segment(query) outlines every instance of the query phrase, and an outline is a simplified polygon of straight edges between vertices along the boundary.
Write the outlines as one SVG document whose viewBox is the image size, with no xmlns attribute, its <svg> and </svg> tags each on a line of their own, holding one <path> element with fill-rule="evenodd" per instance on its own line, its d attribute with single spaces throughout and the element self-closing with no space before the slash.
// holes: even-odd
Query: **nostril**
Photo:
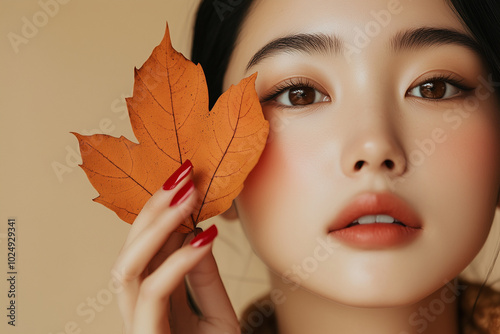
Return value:
<svg viewBox="0 0 500 334">
<path fill-rule="evenodd" d="M 383 163 L 387 168 L 391 170 L 393 169 L 395 165 L 393 161 L 391 160 L 385 160 Z"/>
<path fill-rule="evenodd" d="M 396 167 L 396 165 L 393 160 L 389 159 L 385 159 L 380 166 L 383 168 L 385 168 L 388 170 L 394 170 Z M 354 171 L 358 172 L 359 171 L 364 168 L 368 168 L 365 166 L 368 166 L 368 162 L 364 160 L 359 160 L 355 163 L 354 167 Z"/>
<path fill-rule="evenodd" d="M 359 171 L 363 166 L 365 162 L 360 160 L 361 161 L 357 161 L 354 167 L 355 171 Z"/>
</svg>

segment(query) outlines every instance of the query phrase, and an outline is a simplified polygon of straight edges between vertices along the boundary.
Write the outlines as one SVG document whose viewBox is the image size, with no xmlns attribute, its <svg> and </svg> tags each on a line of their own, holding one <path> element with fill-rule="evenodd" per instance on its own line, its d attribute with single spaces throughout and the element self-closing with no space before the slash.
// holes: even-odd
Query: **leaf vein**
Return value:
<svg viewBox="0 0 500 334">
<path fill-rule="evenodd" d="M 243 95 L 239 100 L 238 116 L 236 122 L 235 126 L 232 133 L 231 138 L 226 148 L 226 152 L 224 152 L 216 168 L 213 173 L 210 177 L 210 181 L 206 191 L 203 198 L 196 220 L 197 223 L 209 192 L 214 178 L 218 171 L 221 165 L 224 160 L 227 151 L 231 145 L 235 136 L 235 133 L 239 123 L 242 105 L 243 99 Z M 231 101 L 231 95 L 232 91 L 230 89 L 228 92 L 228 98 L 226 104 L 226 110 L 230 111 L 231 109 L 229 105 L 229 101 Z M 249 84 L 247 82 L 246 86 Z"/>
<path fill-rule="evenodd" d="M 100 151 L 96 148 L 91 145 L 92 144 L 87 143 L 87 145 L 88 145 L 98 153 L 106 160 L 111 164 L 117 168 L 119 170 L 126 175 L 133 181 L 142 188 L 149 194 L 152 195 L 152 193 L 150 192 L 145 188 L 134 178 L 128 173 L 124 171 L 121 167 L 116 164 L 106 156 Z M 128 148 L 127 150 L 130 156 L 130 151 Z"/>
</svg>

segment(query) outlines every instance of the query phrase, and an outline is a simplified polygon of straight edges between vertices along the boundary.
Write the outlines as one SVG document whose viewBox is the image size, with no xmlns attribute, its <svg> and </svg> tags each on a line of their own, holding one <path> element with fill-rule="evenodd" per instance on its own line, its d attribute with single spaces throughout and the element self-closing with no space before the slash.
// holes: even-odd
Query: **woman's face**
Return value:
<svg viewBox="0 0 500 334">
<path fill-rule="evenodd" d="M 498 199 L 500 175 L 500 139 L 499 104 L 494 94 L 489 74 L 466 30 L 445 1 L 425 0 L 314 0 L 302 1 L 280 0 L 265 1 L 256 0 L 244 24 L 225 77 L 225 89 L 251 73 L 258 72 L 256 87 L 266 117 L 270 123 L 270 137 L 259 163 L 251 173 L 235 203 L 246 233 L 256 252 L 275 274 L 292 287 L 296 283 L 313 292 L 341 303 L 358 306 L 405 305 L 422 299 L 459 274 L 477 254 L 487 237 Z M 393 217 L 406 225 L 385 223 L 348 225 L 353 222 L 392 221 Z M 267 44 L 282 37 L 290 37 L 278 43 Z"/>
</svg>

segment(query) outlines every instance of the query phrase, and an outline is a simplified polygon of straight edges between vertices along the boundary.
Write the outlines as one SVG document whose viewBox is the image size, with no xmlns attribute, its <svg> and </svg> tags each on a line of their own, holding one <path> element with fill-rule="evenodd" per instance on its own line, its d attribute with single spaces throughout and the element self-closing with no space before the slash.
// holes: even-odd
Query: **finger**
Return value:
<svg viewBox="0 0 500 334">
<path fill-rule="evenodd" d="M 125 289 L 121 279 L 114 284 L 118 287 L 117 298 L 117 302 L 119 309 L 121 315 L 124 323 L 123 333 L 131 333 L 132 328 L 132 324 L 137 297 L 139 291 L 139 287 L 140 282 L 136 281 L 128 283 Z"/>
<path fill-rule="evenodd" d="M 188 215 L 190 211 L 186 208 L 192 207 L 196 200 L 195 193 L 183 202 L 168 210 L 163 214 L 152 224 L 136 237 L 133 242 L 122 250 L 119 255 L 112 271 L 113 278 L 122 291 L 118 294 L 117 299 L 121 313 L 125 323 L 126 332 L 130 332 L 130 327 L 134 312 L 140 285 L 143 277 L 147 274 L 146 269 L 152 270 L 164 260 L 159 258 L 168 256 L 167 252 L 172 252 L 180 247 L 184 238 L 183 234 L 175 233 L 169 238 L 170 235 L 185 215 Z M 176 209 L 179 216 L 176 223 L 175 218 Z"/>
<path fill-rule="evenodd" d="M 194 190 L 194 185 L 190 179 L 178 191 L 171 204 L 175 201 L 180 200 L 176 204 L 170 207 L 162 213 L 150 224 L 146 227 L 135 237 L 131 243 L 124 247 L 119 255 L 115 265 L 115 269 L 122 277 L 125 281 L 129 281 L 138 277 L 142 274 L 153 258 L 163 247 L 172 233 L 191 211 L 196 201 L 196 194 Z"/>
<path fill-rule="evenodd" d="M 237 317 L 228 296 L 220 276 L 217 265 L 211 251 L 190 271 L 187 277 L 192 294 L 198 307 L 205 318 L 216 318 L 227 321 L 229 323 L 236 321 Z"/>
<path fill-rule="evenodd" d="M 162 187 L 147 201 L 140 213 L 135 220 L 127 237 L 125 244 L 125 247 L 127 245 L 160 214 L 166 209 L 174 196 L 177 190 L 181 188 L 192 176 L 192 171 L 193 167 L 190 161 L 186 160 L 166 181 Z"/>
<path fill-rule="evenodd" d="M 189 301 L 188 291 L 186 286 L 187 282 L 184 281 L 180 284 L 177 287 L 172 293 L 170 300 L 172 305 L 175 305 L 175 307 L 171 309 L 172 314 L 171 316 L 172 322 L 172 326 L 177 327 L 186 322 L 190 320 L 195 314 L 194 310 L 197 310 L 197 306 L 190 303 L 194 304 L 194 300 Z M 184 242 L 183 246 L 189 245 L 194 237 L 194 233 L 190 233 L 186 238 Z M 204 230 L 197 228 L 198 234 Z"/>
<path fill-rule="evenodd" d="M 182 247 L 183 243 L 186 238 L 186 234 L 177 232 L 172 232 L 167 240 L 160 249 L 154 256 L 150 262 L 148 266 L 147 271 L 151 273 L 159 267 L 168 256 L 181 247 Z"/>
<path fill-rule="evenodd" d="M 116 294 L 120 312 L 124 321 L 125 326 L 124 333 L 131 333 L 132 328 L 131 327 L 134 315 L 137 298 L 142 280 L 135 280 L 132 282 L 128 283 L 127 288 Z M 153 259 L 148 266 L 147 271 L 155 272 L 154 271 L 164 260 L 170 254 L 181 247 L 186 236 L 185 234 L 173 232 L 171 236 L 163 248 Z"/>
<path fill-rule="evenodd" d="M 174 290 L 183 282 L 185 275 L 195 267 L 211 250 L 211 242 L 216 235 L 211 234 L 211 240 L 205 238 L 202 243 L 194 246 L 190 244 L 178 250 L 165 260 L 163 264 L 152 274 L 145 279 L 141 287 L 137 301 L 136 310 L 134 317 L 134 328 L 144 333 L 144 328 L 157 330 L 160 328 L 168 333 L 167 328 L 170 327 L 168 323 L 169 299 Z M 179 305 L 171 305 L 172 309 Z"/>
</svg>

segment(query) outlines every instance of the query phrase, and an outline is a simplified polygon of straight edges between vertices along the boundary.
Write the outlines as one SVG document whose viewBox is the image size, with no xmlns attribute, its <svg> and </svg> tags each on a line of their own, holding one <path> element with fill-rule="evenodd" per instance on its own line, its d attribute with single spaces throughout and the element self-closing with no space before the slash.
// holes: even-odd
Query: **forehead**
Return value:
<svg viewBox="0 0 500 334">
<path fill-rule="evenodd" d="M 346 44 L 356 46 L 362 39 L 368 37 L 370 41 L 370 47 L 366 48 L 365 52 L 371 52 L 370 48 L 379 48 L 387 46 L 387 42 L 396 34 L 402 31 L 424 27 L 446 28 L 466 33 L 466 30 L 446 0 L 306 0 L 255 0 L 242 26 L 232 58 L 232 63 L 230 69 L 238 71 L 238 75 L 245 75 L 245 65 L 255 53 L 266 44 L 278 38 L 295 34 L 310 33 L 318 33 L 339 36 Z"/>
<path fill-rule="evenodd" d="M 439 25 L 464 29 L 446 0 L 306 0 L 255 0 L 243 26 L 242 37 L 257 37 L 261 39 L 271 38 L 280 35 L 301 32 L 331 31 L 346 37 L 352 36 L 356 29 L 371 30 L 377 23 L 382 28 L 379 34 L 403 27 L 412 27 L 424 25 Z"/>
</svg>

